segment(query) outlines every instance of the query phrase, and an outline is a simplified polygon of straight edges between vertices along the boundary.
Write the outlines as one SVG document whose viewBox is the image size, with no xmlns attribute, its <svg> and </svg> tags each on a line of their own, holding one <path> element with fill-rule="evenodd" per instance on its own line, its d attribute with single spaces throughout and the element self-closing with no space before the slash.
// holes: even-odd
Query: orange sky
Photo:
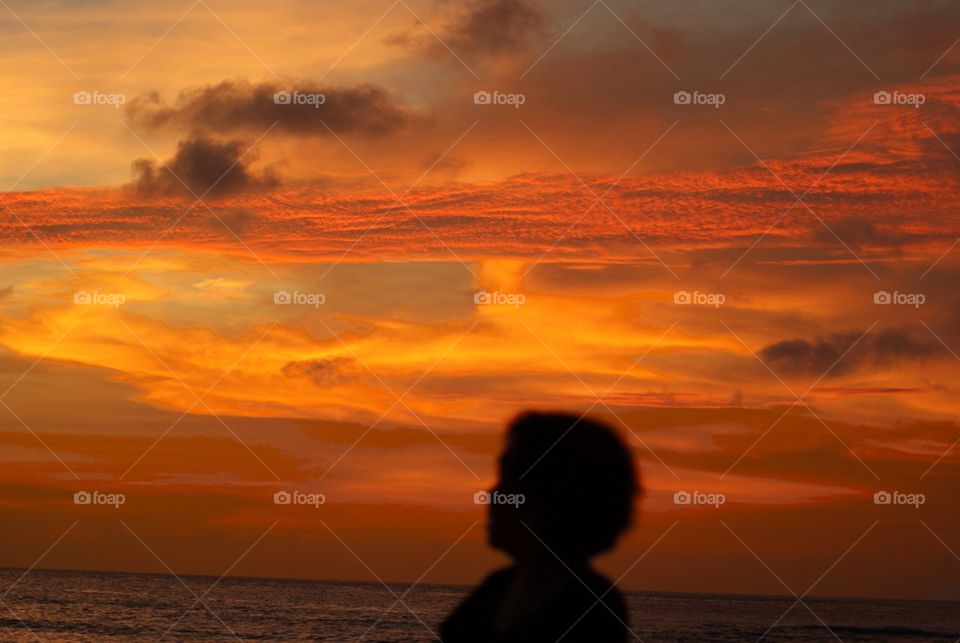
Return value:
<svg viewBox="0 0 960 643">
<path fill-rule="evenodd" d="M 509 2 L 198 2 L 180 7 L 100 0 L 69 6 L 43 0 L 0 7 L 0 57 L 10 70 L 0 80 L 0 236 L 0 517 L 0 565 L 32 566 L 57 568 L 164 571 L 145 543 L 176 573 L 221 574 L 267 531 L 232 574 L 413 582 L 442 557 L 422 582 L 473 582 L 502 560 L 484 546 L 483 513 L 472 493 L 493 483 L 503 423 L 524 408 L 561 408 L 606 419 L 622 433 L 639 460 L 646 490 L 638 525 L 600 566 L 627 589 L 960 599 L 957 368 L 960 353 L 958 175 L 960 168 L 960 47 L 953 49 L 957 9 L 949 3 L 770 4 L 733 14 L 719 5 Z M 274 505 L 278 489 L 325 494 L 321 508 Z M 121 508 L 73 504 L 81 490 L 124 493 Z M 718 508 L 674 504 L 681 491 L 725 494 Z M 924 494 L 921 506 L 874 504 L 878 491 Z M 523 105 L 474 104 L 476 91 L 523 94 Z M 725 96 L 721 106 L 675 104 L 678 90 Z M 324 96 L 323 105 L 275 103 L 277 91 Z M 876 104 L 878 90 L 923 103 Z"/>
</svg>

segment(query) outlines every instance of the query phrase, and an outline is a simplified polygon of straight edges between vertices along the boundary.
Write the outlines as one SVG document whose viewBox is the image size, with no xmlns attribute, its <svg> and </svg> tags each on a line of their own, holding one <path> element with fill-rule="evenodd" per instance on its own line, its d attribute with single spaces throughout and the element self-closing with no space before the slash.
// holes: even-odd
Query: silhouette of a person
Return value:
<svg viewBox="0 0 960 643">
<path fill-rule="evenodd" d="M 520 415 L 508 427 L 506 448 L 499 461 L 500 480 L 489 495 L 489 544 L 511 556 L 514 564 L 491 574 L 455 609 L 440 628 L 444 643 L 540 643 L 607 643 L 627 641 L 629 630 L 623 597 L 610 582 L 591 568 L 589 559 L 611 548 L 631 522 L 635 496 L 640 492 L 632 456 L 615 432 L 604 424 L 568 414 L 531 412 Z"/>
</svg>

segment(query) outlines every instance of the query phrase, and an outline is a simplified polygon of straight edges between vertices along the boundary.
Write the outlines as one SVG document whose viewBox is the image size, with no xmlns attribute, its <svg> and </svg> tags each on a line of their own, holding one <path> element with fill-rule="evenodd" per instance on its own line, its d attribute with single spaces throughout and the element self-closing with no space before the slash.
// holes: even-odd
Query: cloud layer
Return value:
<svg viewBox="0 0 960 643">
<path fill-rule="evenodd" d="M 173 104 L 167 104 L 156 92 L 137 96 L 125 106 L 126 115 L 134 124 L 150 130 L 164 130 L 233 136 L 238 134 L 258 137 L 275 127 L 279 133 L 294 136 L 330 136 L 334 134 L 353 134 L 365 136 L 382 136 L 400 129 L 413 117 L 411 111 L 393 98 L 382 88 L 371 85 L 345 88 L 320 85 L 308 81 L 284 83 L 270 82 L 224 81 L 213 85 L 182 91 Z"/>
<path fill-rule="evenodd" d="M 173 158 L 161 165 L 148 159 L 137 160 L 132 165 L 134 176 L 132 186 L 136 193 L 142 197 L 171 196 L 191 196 L 196 199 L 208 196 L 214 198 L 230 194 L 267 189 L 278 185 L 278 177 L 268 172 L 258 176 L 249 167 L 256 154 L 250 154 L 249 143 L 237 140 L 222 143 L 201 137 L 180 142 Z"/>
</svg>

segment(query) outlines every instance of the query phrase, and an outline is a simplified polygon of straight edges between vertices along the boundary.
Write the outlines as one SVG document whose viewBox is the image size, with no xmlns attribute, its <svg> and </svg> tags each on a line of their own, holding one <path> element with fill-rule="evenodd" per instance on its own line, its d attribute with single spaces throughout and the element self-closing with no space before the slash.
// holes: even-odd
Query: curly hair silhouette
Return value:
<svg viewBox="0 0 960 643">
<path fill-rule="evenodd" d="M 589 559 L 613 547 L 619 537 L 631 525 L 634 504 L 640 490 L 632 455 L 614 430 L 599 422 L 564 413 L 527 412 L 514 419 L 508 427 L 506 447 L 499 460 L 499 481 L 489 494 L 489 544 L 513 558 L 513 565 L 490 574 L 454 611 L 443 624 L 440 635 L 446 643 L 563 641 L 604 643 L 625 640 L 630 632 L 622 596 L 610 582 L 591 568 Z"/>
</svg>

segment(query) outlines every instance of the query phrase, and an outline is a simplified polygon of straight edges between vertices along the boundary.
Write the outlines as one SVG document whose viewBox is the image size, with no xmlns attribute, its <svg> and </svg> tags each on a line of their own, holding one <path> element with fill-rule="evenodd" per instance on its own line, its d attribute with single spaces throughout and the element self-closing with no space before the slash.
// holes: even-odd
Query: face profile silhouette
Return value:
<svg viewBox="0 0 960 643">
<path fill-rule="evenodd" d="M 512 557 L 514 565 L 490 574 L 443 623 L 442 639 L 449 643 L 472 641 L 588 641 L 600 643 L 626 640 L 630 632 L 622 597 L 609 581 L 591 569 L 589 559 L 613 547 L 620 535 L 629 527 L 639 486 L 631 453 L 614 431 L 603 423 L 569 414 L 529 412 L 519 416 L 508 426 L 506 446 L 499 460 L 499 481 L 487 495 L 489 514 L 488 538 L 490 545 Z"/>
</svg>

